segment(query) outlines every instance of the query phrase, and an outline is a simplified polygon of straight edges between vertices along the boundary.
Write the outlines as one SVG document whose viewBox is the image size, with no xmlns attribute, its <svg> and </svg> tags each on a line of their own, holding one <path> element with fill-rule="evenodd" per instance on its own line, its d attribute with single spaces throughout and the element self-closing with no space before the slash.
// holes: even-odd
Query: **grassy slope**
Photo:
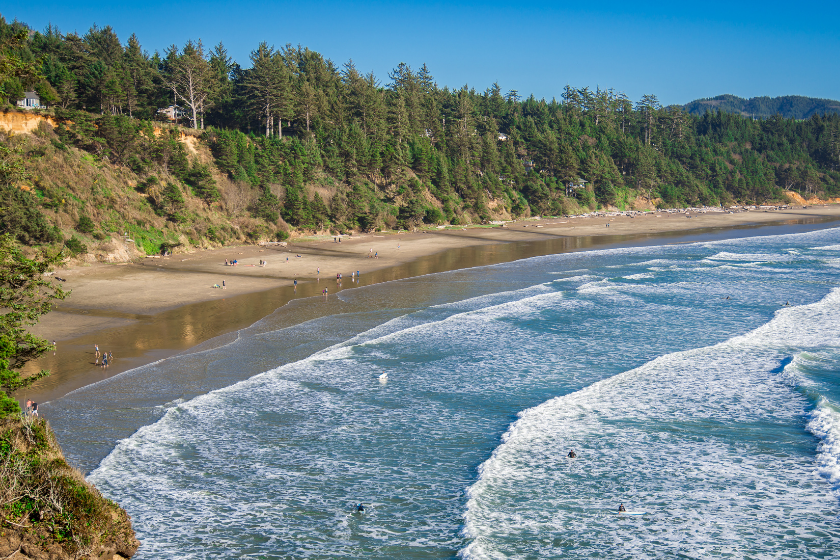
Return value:
<svg viewBox="0 0 840 560">
<path fill-rule="evenodd" d="M 188 188 L 161 168 L 156 170 L 158 186 L 149 186 L 128 168 L 99 160 L 91 154 L 60 142 L 50 126 L 43 124 L 29 134 L 11 135 L 6 142 L 23 144 L 25 165 L 31 176 L 29 182 L 18 186 L 29 192 L 50 223 L 56 225 L 67 239 L 74 235 L 85 244 L 90 252 L 86 260 L 125 260 L 145 254 L 158 254 L 162 243 L 209 247 L 274 237 L 279 230 L 286 229 L 285 223 L 269 224 L 250 216 L 248 209 L 259 195 L 253 187 L 232 181 L 210 165 L 222 196 L 221 200 L 210 205 L 193 195 Z M 185 208 L 178 223 L 157 214 L 150 199 L 164 184 L 176 183 L 183 193 Z M 184 135 L 183 142 L 191 159 L 212 164 L 213 158 L 205 144 L 195 137 Z M 82 215 L 90 218 L 96 225 L 94 232 L 82 233 L 76 229 Z M 126 243 L 123 236 L 127 233 L 133 243 Z"/>
</svg>

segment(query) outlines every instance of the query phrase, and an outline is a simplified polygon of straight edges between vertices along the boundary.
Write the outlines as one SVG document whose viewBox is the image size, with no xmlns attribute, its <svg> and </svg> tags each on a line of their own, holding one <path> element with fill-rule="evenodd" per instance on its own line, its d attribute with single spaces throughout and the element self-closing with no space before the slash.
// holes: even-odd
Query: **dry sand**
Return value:
<svg viewBox="0 0 840 560">
<path fill-rule="evenodd" d="M 348 279 L 355 270 L 363 274 L 409 262 L 423 256 L 458 247 L 539 240 L 556 237 L 639 235 L 786 221 L 840 216 L 840 204 L 775 211 L 692 214 L 690 219 L 683 213 L 648 213 L 634 217 L 620 216 L 534 220 L 508 223 L 502 226 L 435 229 L 412 233 L 390 233 L 343 236 L 339 243 L 332 238 L 298 240 L 287 245 L 241 246 L 179 254 L 120 265 L 101 264 L 64 270 L 58 273 L 67 280 L 63 287 L 72 290 L 72 297 L 56 306 L 57 311 L 45 316 L 34 332 L 51 340 L 64 340 L 102 328 L 109 328 L 136 315 L 147 315 L 193 303 L 219 299 L 317 279 L 334 279 L 338 272 Z M 225 266 L 225 260 L 238 260 L 238 266 Z M 100 313 L 100 317 L 84 316 L 84 311 Z M 225 282 L 225 289 L 213 288 Z M 261 260 L 267 261 L 266 266 L 258 266 Z"/>
<path fill-rule="evenodd" d="M 705 213 L 657 212 L 635 215 L 559 218 L 508 223 L 503 226 L 434 229 L 411 233 L 384 233 L 343 236 L 340 243 L 333 238 L 295 240 L 287 245 L 245 246 L 178 254 L 121 265 L 101 264 L 59 271 L 72 295 L 32 329 L 38 335 L 58 342 L 58 356 L 49 355 L 29 368 L 46 367 L 58 375 L 39 381 L 31 391 L 41 399 L 53 398 L 90 382 L 186 349 L 212 337 L 250 325 L 294 297 L 317 295 L 324 285 L 333 291 L 337 272 L 347 279 L 358 269 L 365 281 L 381 281 L 433 271 L 410 266 L 423 257 L 456 248 L 548 240 L 566 240 L 565 249 L 583 247 L 575 241 L 601 237 L 633 239 L 666 232 L 685 233 L 695 230 L 840 218 L 840 204 L 766 211 L 756 210 L 735 213 L 713 212 Z M 92 343 L 110 347 L 119 360 L 107 372 L 93 366 Z M 482 264 L 474 262 L 446 263 L 445 269 Z M 276 289 L 292 285 L 295 279 L 300 283 L 298 291 Z M 225 260 L 239 262 L 238 266 L 225 266 Z M 505 259 L 514 259 L 520 255 L 506 253 Z M 392 269 L 394 274 L 383 274 L 383 269 Z M 213 288 L 225 281 L 225 289 Z"/>
</svg>

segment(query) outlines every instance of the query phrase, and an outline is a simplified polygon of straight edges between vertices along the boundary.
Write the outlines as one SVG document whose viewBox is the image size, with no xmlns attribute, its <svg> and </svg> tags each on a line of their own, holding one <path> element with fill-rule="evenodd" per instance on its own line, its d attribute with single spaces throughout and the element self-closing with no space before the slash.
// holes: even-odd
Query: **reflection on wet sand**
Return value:
<svg viewBox="0 0 840 560">
<path fill-rule="evenodd" d="M 254 293 L 187 305 L 152 315 L 138 315 L 63 307 L 60 311 L 84 317 L 97 316 L 114 320 L 108 327 L 77 338 L 61 342 L 55 355 L 51 353 L 28 365 L 26 373 L 48 368 L 54 373 L 16 396 L 20 399 L 34 398 L 38 403 L 56 399 L 74 390 L 117 374 L 179 353 L 217 337 L 249 326 L 293 300 L 311 298 L 311 305 L 295 307 L 294 311 L 273 321 L 274 326 L 289 326 L 337 312 L 340 305 L 340 292 L 345 289 L 453 270 L 512 261 L 537 256 L 597 248 L 702 241 L 754 235 L 770 235 L 778 233 L 793 233 L 829 227 L 836 219 L 804 218 L 770 225 L 694 230 L 690 235 L 670 233 L 604 236 L 554 237 L 539 241 L 501 243 L 450 249 L 397 266 L 363 274 L 357 279 L 346 278 L 341 282 L 326 278 Z M 107 368 L 95 366 L 94 344 L 114 355 L 114 363 Z M 324 287 L 328 287 L 330 296 L 326 299 L 320 296 Z"/>
</svg>

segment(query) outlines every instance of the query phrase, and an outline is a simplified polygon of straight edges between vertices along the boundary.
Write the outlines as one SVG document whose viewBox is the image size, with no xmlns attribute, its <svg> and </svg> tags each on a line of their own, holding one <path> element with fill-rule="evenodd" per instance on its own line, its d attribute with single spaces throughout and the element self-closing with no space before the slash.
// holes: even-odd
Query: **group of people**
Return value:
<svg viewBox="0 0 840 560">
<path fill-rule="evenodd" d="M 237 259 L 233 259 L 229 261 L 228 259 L 225 259 L 225 265 L 228 266 L 235 266 L 238 264 L 238 260 Z"/>
<path fill-rule="evenodd" d="M 26 400 L 26 414 L 29 415 L 38 416 L 38 404 L 31 400 Z"/>
<path fill-rule="evenodd" d="M 100 352 L 98 345 L 95 345 L 95 365 L 99 366 L 103 368 L 107 368 L 112 362 L 113 358 L 112 352 Z M 101 356 L 102 361 L 101 366 L 99 361 Z"/>
</svg>

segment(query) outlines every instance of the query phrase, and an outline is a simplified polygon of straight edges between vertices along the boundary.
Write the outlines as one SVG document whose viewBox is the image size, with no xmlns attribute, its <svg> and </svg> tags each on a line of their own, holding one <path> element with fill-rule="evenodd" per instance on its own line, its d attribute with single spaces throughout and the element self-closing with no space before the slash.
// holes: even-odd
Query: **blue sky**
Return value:
<svg viewBox="0 0 840 560">
<path fill-rule="evenodd" d="M 155 0 L 126 4 L 87 1 L 39 1 L 0 10 L 7 21 L 17 19 L 40 31 L 51 21 L 63 32 L 85 32 L 92 24 L 111 25 L 124 43 L 134 32 L 149 53 L 199 37 L 207 46 L 223 41 L 234 60 L 247 67 L 249 53 L 263 40 L 278 47 L 289 43 L 309 47 L 340 65 L 352 58 L 360 72 L 373 71 L 385 85 L 388 73 L 402 61 L 418 69 L 425 61 L 439 85 L 457 88 L 466 84 L 481 91 L 498 81 L 503 91 L 517 89 L 520 95 L 559 99 L 564 85 L 613 88 L 636 100 L 648 92 L 657 95 L 663 104 L 681 103 L 729 92 L 742 97 L 796 95 L 840 99 L 840 2 L 746 2 L 710 0 L 700 3 L 660 2 L 510 2 L 222 2 L 216 1 L 162 2 Z"/>
</svg>

